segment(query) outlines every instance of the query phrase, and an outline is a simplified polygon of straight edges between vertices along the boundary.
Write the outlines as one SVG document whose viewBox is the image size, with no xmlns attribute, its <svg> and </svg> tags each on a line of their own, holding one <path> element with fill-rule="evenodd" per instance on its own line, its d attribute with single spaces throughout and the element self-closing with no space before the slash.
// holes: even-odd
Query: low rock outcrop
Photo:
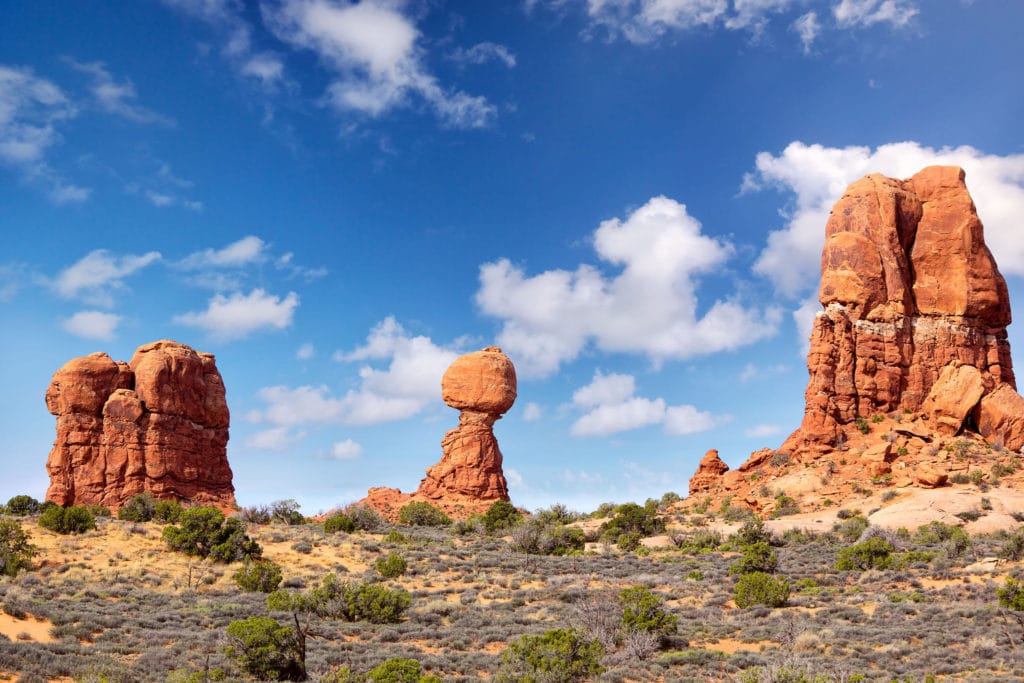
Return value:
<svg viewBox="0 0 1024 683">
<path fill-rule="evenodd" d="M 391 519 L 395 519 L 401 507 L 411 502 L 426 501 L 456 518 L 464 518 L 474 513 L 484 512 L 496 500 L 509 500 L 506 481 L 502 468 L 503 457 L 493 432 L 493 424 L 512 407 L 517 395 L 515 368 L 498 346 L 488 348 L 461 356 L 452 363 L 442 378 L 442 397 L 449 406 L 460 410 L 459 426 L 447 432 L 442 440 L 442 459 L 428 469 L 415 494 L 404 494 L 398 489 L 383 487 L 372 488 L 364 501 Z"/>
<path fill-rule="evenodd" d="M 1024 399 L 1017 393 L 1006 329 L 1011 320 L 1007 287 L 984 240 L 983 228 L 965 184 L 965 174 L 959 167 L 929 167 L 905 181 L 872 174 L 852 183 L 833 208 L 827 223 L 819 297 L 823 310 L 816 315 L 810 339 L 805 411 L 801 426 L 775 451 L 760 450 L 734 472 L 714 473 L 706 455 L 691 482 L 691 491 L 744 502 L 755 509 L 771 510 L 778 491 L 837 502 L 851 492 L 859 496 L 870 481 L 881 485 L 939 487 L 955 476 L 966 479 L 970 461 L 991 444 L 989 465 L 1024 448 Z"/>
<path fill-rule="evenodd" d="M 115 510 L 137 493 L 149 492 L 159 499 L 187 500 L 229 508 L 235 505 L 231 471 L 226 456 L 230 418 L 222 379 L 212 354 L 197 352 L 184 344 L 163 340 L 138 347 L 129 363 L 112 360 L 106 353 L 96 353 L 69 361 L 54 374 L 46 394 L 47 409 L 57 417 L 57 437 L 46 464 L 51 481 L 45 498 L 59 504 L 99 504 Z"/>
</svg>

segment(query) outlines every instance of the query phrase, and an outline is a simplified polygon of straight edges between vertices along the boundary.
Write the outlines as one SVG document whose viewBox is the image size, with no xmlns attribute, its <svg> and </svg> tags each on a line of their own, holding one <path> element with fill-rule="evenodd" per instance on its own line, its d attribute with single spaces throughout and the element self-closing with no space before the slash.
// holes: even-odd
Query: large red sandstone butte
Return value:
<svg viewBox="0 0 1024 683">
<path fill-rule="evenodd" d="M 401 507 L 411 502 L 427 502 L 456 518 L 464 518 L 474 513 L 484 512 L 496 500 L 509 501 L 506 481 L 502 469 L 503 458 L 493 431 L 493 423 L 512 407 L 517 395 L 516 373 L 512 363 L 499 347 L 490 347 L 458 357 L 446 371 L 442 379 L 442 397 L 449 406 L 460 410 L 459 426 L 447 432 L 442 440 L 442 459 L 430 468 L 414 494 L 404 494 L 395 488 L 379 487 L 370 489 L 365 502 L 394 520 Z"/>
<path fill-rule="evenodd" d="M 138 347 L 129 363 L 115 362 L 104 352 L 73 359 L 56 371 L 46 393 L 47 409 L 57 417 L 57 437 L 46 466 L 51 479 L 46 498 L 58 504 L 103 505 L 115 510 L 134 495 L 148 491 L 158 498 L 198 502 L 230 509 L 235 504 L 231 470 L 225 455 L 230 421 L 223 382 L 212 354 L 197 352 L 184 344 L 163 340 Z"/>
<path fill-rule="evenodd" d="M 802 424 L 777 451 L 760 450 L 735 471 L 725 471 L 706 455 L 690 484 L 690 493 L 734 494 L 756 509 L 764 505 L 770 486 L 785 482 L 786 493 L 817 493 L 824 497 L 841 495 L 842 486 L 822 483 L 844 478 L 879 479 L 930 487 L 944 485 L 948 473 L 968 467 L 949 458 L 950 442 L 967 429 L 1012 453 L 1024 447 L 1024 398 L 1017 394 L 1006 329 L 1011 320 L 1007 287 L 984 240 L 983 229 L 960 168 L 935 166 L 902 181 L 873 173 L 851 184 L 833 208 L 826 226 L 819 297 L 823 310 L 816 315 L 810 339 L 805 411 Z M 887 433 L 874 434 L 876 424 Z M 789 461 L 802 467 L 786 469 Z"/>
</svg>

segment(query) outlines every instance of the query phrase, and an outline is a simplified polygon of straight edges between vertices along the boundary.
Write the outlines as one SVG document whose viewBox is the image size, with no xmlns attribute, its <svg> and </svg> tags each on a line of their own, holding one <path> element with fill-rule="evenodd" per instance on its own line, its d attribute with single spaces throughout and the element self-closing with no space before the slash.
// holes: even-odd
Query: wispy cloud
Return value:
<svg viewBox="0 0 1024 683">
<path fill-rule="evenodd" d="M 509 48 L 503 45 L 491 42 L 482 42 L 467 48 L 458 47 L 451 53 L 450 58 L 457 63 L 465 65 L 469 64 L 478 65 L 493 61 L 499 61 L 509 68 L 515 67 L 517 63 L 516 57 Z"/>
<path fill-rule="evenodd" d="M 116 255 L 106 250 L 100 249 L 91 252 L 77 262 L 60 272 L 52 281 L 53 288 L 61 297 L 79 299 L 99 306 L 110 307 L 114 304 L 113 296 L 115 292 L 125 289 L 125 278 L 162 259 L 159 252 L 153 251 L 140 255 Z"/>
<path fill-rule="evenodd" d="M 137 95 L 134 84 L 129 79 L 117 82 L 102 62 L 81 62 L 66 56 L 64 61 L 75 70 L 88 76 L 90 80 L 89 90 L 97 107 L 103 111 L 139 123 L 147 124 L 152 123 L 169 126 L 175 125 L 175 120 L 136 103 Z"/>
</svg>

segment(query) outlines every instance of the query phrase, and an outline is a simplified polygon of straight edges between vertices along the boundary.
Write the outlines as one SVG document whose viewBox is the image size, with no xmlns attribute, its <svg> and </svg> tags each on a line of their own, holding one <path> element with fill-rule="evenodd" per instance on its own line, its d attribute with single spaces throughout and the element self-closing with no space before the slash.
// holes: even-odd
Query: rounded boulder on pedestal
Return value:
<svg viewBox="0 0 1024 683">
<path fill-rule="evenodd" d="M 457 409 L 481 412 L 500 416 L 511 408 L 517 396 L 517 385 L 515 369 L 510 359 L 497 347 L 489 347 L 482 350 L 466 354 L 456 359 L 446 371 L 442 379 L 442 398 L 450 406 Z"/>
</svg>

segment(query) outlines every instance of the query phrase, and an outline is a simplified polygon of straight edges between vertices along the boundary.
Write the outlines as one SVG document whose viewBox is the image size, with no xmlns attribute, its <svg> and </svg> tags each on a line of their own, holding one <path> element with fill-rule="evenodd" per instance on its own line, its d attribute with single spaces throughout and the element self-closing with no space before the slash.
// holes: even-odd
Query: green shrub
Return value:
<svg viewBox="0 0 1024 683">
<path fill-rule="evenodd" d="M 22 494 L 10 498 L 5 506 L 6 514 L 14 516 L 24 516 L 37 513 L 40 508 L 40 504 L 38 500 L 28 495 Z"/>
<path fill-rule="evenodd" d="M 336 512 L 326 519 L 324 523 L 324 533 L 335 533 L 339 532 L 350 533 L 354 532 L 356 527 L 355 522 L 348 515 L 343 512 Z"/>
<path fill-rule="evenodd" d="M 158 500 L 155 504 L 153 518 L 156 521 L 164 523 L 177 523 L 183 510 L 181 503 L 175 500 Z"/>
<path fill-rule="evenodd" d="M 613 517 L 601 525 L 600 530 L 602 539 L 610 543 L 618 542 L 621 535 L 630 534 L 640 538 L 665 532 L 665 525 L 664 520 L 657 516 L 657 502 L 652 500 L 644 506 L 633 503 L 628 503 L 615 507 Z"/>
<path fill-rule="evenodd" d="M 722 542 L 721 534 L 715 531 L 708 531 L 700 530 L 685 538 L 680 545 L 680 550 L 684 552 L 699 554 L 712 552 L 718 548 Z"/>
<path fill-rule="evenodd" d="M 71 506 L 67 507 L 53 506 L 45 509 L 39 520 L 41 526 L 61 534 L 78 534 L 96 528 L 95 519 L 88 509 L 82 506 Z"/>
<path fill-rule="evenodd" d="M 243 590 L 249 592 L 272 593 L 278 588 L 282 580 L 282 570 L 280 566 L 268 560 L 251 561 L 246 561 L 236 572 L 233 577 L 237 585 Z"/>
<path fill-rule="evenodd" d="M 405 559 L 397 553 L 392 552 L 385 557 L 379 557 L 376 561 L 376 570 L 383 578 L 396 578 L 405 574 L 407 570 L 407 563 Z"/>
<path fill-rule="evenodd" d="M 622 626 L 627 633 L 633 631 L 642 631 L 652 633 L 663 639 L 676 633 L 678 620 L 676 616 L 664 611 L 662 599 L 645 586 L 640 585 L 621 590 L 619 594 L 619 605 L 622 610 Z"/>
<path fill-rule="evenodd" d="M 421 664 L 417 660 L 408 658 L 392 658 L 369 670 L 365 676 L 366 683 L 430 683 L 442 680 L 435 676 L 423 675 L 421 671 Z"/>
<path fill-rule="evenodd" d="M 889 569 L 893 563 L 892 553 L 894 549 L 892 544 L 882 538 L 876 536 L 854 545 L 846 547 L 840 550 L 835 565 L 836 570 L 858 570 L 863 571 L 869 569 Z"/>
<path fill-rule="evenodd" d="M 1018 528 L 1007 540 L 999 551 L 999 556 L 1006 559 L 1017 560 L 1024 558 L 1024 528 Z"/>
<path fill-rule="evenodd" d="M 1024 611 L 1024 583 L 1013 577 L 1008 577 L 1003 585 L 997 589 L 997 595 L 1000 606 L 1019 612 Z"/>
<path fill-rule="evenodd" d="M 728 538 L 730 546 L 737 549 L 741 549 L 745 546 L 761 543 L 770 544 L 772 540 L 771 533 L 764 528 L 764 522 L 760 518 L 754 517 L 746 520 L 740 528 Z"/>
<path fill-rule="evenodd" d="M 193 556 L 208 557 L 216 561 L 227 563 L 247 559 L 260 559 L 263 549 L 245 533 L 243 521 L 233 518 L 226 520 L 219 509 L 212 507 L 195 507 L 183 511 L 180 516 L 178 525 L 171 525 L 164 528 L 162 536 L 170 549 Z"/>
<path fill-rule="evenodd" d="M 281 626 L 273 617 L 257 616 L 231 622 L 227 629 L 228 644 L 225 648 L 225 654 L 236 662 L 242 670 L 259 680 L 276 680 L 299 681 L 307 679 L 304 664 L 300 658 L 299 649 L 292 628 Z"/>
<path fill-rule="evenodd" d="M 393 529 L 384 536 L 384 541 L 388 543 L 399 545 L 403 545 L 408 543 L 407 537 L 399 531 Z"/>
<path fill-rule="evenodd" d="M 0 576 L 15 576 L 20 570 L 29 566 L 32 559 L 39 549 L 28 542 L 30 538 L 18 522 L 11 520 L 0 520 Z"/>
<path fill-rule="evenodd" d="M 634 531 L 631 531 L 619 534 L 616 543 L 617 547 L 621 550 L 629 552 L 635 551 L 640 547 L 643 536 L 640 532 Z"/>
<path fill-rule="evenodd" d="M 138 522 L 147 522 L 153 519 L 155 514 L 156 499 L 149 492 L 144 492 L 136 495 L 127 501 L 118 511 L 118 519 L 127 521 Z"/>
<path fill-rule="evenodd" d="M 742 556 L 730 566 L 729 574 L 744 574 L 757 572 L 768 573 L 774 573 L 778 563 L 774 550 L 764 541 L 741 546 Z"/>
<path fill-rule="evenodd" d="M 374 509 L 368 505 L 364 504 L 358 505 L 351 505 L 343 511 L 354 521 L 356 529 L 366 531 L 373 531 L 386 525 L 386 520 Z"/>
<path fill-rule="evenodd" d="M 833 527 L 833 531 L 837 532 L 843 540 L 850 543 L 854 542 L 860 538 L 869 525 L 867 518 L 861 515 L 856 515 L 847 518 L 842 522 L 838 523 Z"/>
<path fill-rule="evenodd" d="M 403 524 L 415 526 L 447 526 L 453 521 L 439 509 L 425 502 L 413 502 L 403 507 L 399 512 L 399 521 Z"/>
<path fill-rule="evenodd" d="M 870 426 L 866 418 L 862 417 L 857 417 L 855 421 L 856 426 L 859 431 L 864 435 L 868 434 L 870 430 Z"/>
<path fill-rule="evenodd" d="M 299 525 L 305 523 L 305 518 L 297 510 L 301 507 L 299 503 L 293 499 L 289 499 L 272 502 L 270 505 L 270 517 L 273 522 L 289 525 Z"/>
<path fill-rule="evenodd" d="M 596 640 L 585 640 L 581 634 L 574 630 L 553 629 L 537 636 L 524 635 L 517 641 L 510 644 L 502 654 L 502 669 L 494 679 L 500 683 L 535 683 L 548 682 L 567 683 L 587 680 L 603 672 L 600 662 L 605 653 L 604 647 Z"/>
<path fill-rule="evenodd" d="M 761 572 L 741 574 L 734 588 L 734 600 L 737 606 L 741 608 L 758 605 L 774 608 L 781 607 L 787 604 L 790 591 L 789 581 L 782 577 L 775 577 L 769 574 Z"/>
<path fill-rule="evenodd" d="M 485 531 L 490 534 L 509 529 L 522 522 L 522 515 L 510 502 L 502 500 L 498 500 L 491 505 L 483 516 L 483 523 Z"/>
<path fill-rule="evenodd" d="M 340 613 L 341 617 L 348 621 L 365 621 L 378 624 L 399 622 L 411 603 L 411 596 L 407 591 L 400 589 L 390 589 L 377 584 L 352 583 L 342 585 L 341 600 L 343 607 Z"/>
</svg>

